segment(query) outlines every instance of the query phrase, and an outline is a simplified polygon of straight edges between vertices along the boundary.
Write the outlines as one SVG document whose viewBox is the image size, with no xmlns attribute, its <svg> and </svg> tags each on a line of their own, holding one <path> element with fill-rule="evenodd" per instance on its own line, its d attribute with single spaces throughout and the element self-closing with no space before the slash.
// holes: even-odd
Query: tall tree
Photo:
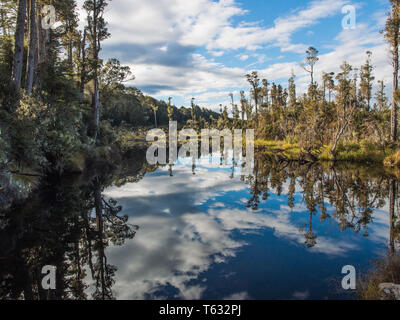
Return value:
<svg viewBox="0 0 400 320">
<path fill-rule="evenodd" d="M 87 80 L 87 52 L 86 48 L 87 36 L 87 29 L 85 26 L 83 33 L 80 43 L 79 66 L 80 71 L 79 92 L 79 100 L 80 104 L 83 104 L 84 96 L 85 85 Z"/>
<path fill-rule="evenodd" d="M 192 123 L 193 125 L 196 121 L 195 105 L 194 103 L 195 99 L 196 98 L 192 98 L 191 101 L 191 113 Z"/>
<path fill-rule="evenodd" d="M 36 18 L 37 14 L 36 9 L 36 0 L 30 0 L 30 38 L 29 49 L 27 69 L 27 76 L 26 91 L 29 96 L 33 90 L 34 75 L 36 70 L 37 58 L 37 33 Z"/>
<path fill-rule="evenodd" d="M 295 107 L 297 102 L 296 89 L 295 79 L 296 77 L 292 70 L 292 74 L 288 81 L 289 83 L 289 105 L 292 109 L 293 108 Z"/>
<path fill-rule="evenodd" d="M 242 122 L 244 122 L 244 118 L 247 111 L 247 100 L 245 96 L 245 92 L 243 91 L 240 92 L 241 113 L 241 118 Z"/>
<path fill-rule="evenodd" d="M 330 152 L 334 160 L 336 160 L 336 155 L 337 147 L 341 139 L 346 132 L 350 124 L 353 119 L 354 114 L 357 108 L 357 97 L 355 96 L 354 85 L 354 81 L 350 77 L 353 70 L 352 66 L 345 62 L 341 66 L 341 72 L 337 74 L 336 79 L 339 81 L 336 88 L 337 92 L 336 128 L 333 145 Z"/>
<path fill-rule="evenodd" d="M 88 28 L 90 37 L 92 56 L 91 60 L 93 85 L 92 101 L 93 113 L 93 126 L 92 135 L 95 142 L 98 134 L 98 129 L 100 121 L 99 85 L 99 75 L 101 66 L 101 62 L 99 58 L 99 54 L 101 50 L 101 42 L 108 38 L 110 35 L 107 30 L 107 24 L 103 17 L 105 9 L 108 4 L 108 0 L 85 0 L 84 7 L 88 15 Z"/>
<path fill-rule="evenodd" d="M 168 105 L 167 109 L 169 121 L 173 121 L 173 116 L 174 110 L 172 104 L 172 97 L 169 97 L 168 100 Z"/>
<path fill-rule="evenodd" d="M 400 0 L 390 0 L 391 4 L 391 11 L 388 16 L 385 29 L 383 31 L 386 40 L 389 44 L 391 48 L 393 71 L 393 94 L 391 116 L 391 141 L 396 142 L 398 137 L 397 122 L 397 115 L 398 93 L 397 95 L 399 84 L 399 45 L 400 23 Z"/>
<path fill-rule="evenodd" d="M 14 64 L 13 62 L 13 79 L 19 89 L 21 87 L 22 75 L 23 63 L 24 41 L 24 36 L 26 16 L 27 0 L 19 0 L 16 31 L 15 34 Z"/>
<path fill-rule="evenodd" d="M 263 79 L 262 82 L 263 86 L 262 90 L 263 102 L 267 109 L 269 106 L 269 83 L 267 79 Z"/>
<path fill-rule="evenodd" d="M 331 93 L 334 88 L 334 82 L 333 78 L 334 74 L 333 72 L 329 73 L 327 73 L 323 72 L 322 78 L 323 86 L 323 98 L 325 102 L 326 100 L 326 92 L 328 89 L 329 100 L 329 104 L 331 101 Z"/>
<path fill-rule="evenodd" d="M 310 74 L 311 80 L 311 85 L 314 85 L 314 78 L 315 66 L 318 61 L 319 61 L 318 54 L 319 54 L 318 50 L 313 47 L 309 47 L 307 51 L 306 52 L 306 57 L 305 62 L 301 65 L 304 70 Z M 308 69 L 307 67 L 308 65 Z"/>
<path fill-rule="evenodd" d="M 365 63 L 361 68 L 360 75 L 360 85 L 359 94 L 360 100 L 363 105 L 365 105 L 366 109 L 369 111 L 371 106 L 372 92 L 373 80 L 374 82 L 375 78 L 372 73 L 373 71 L 373 67 L 371 63 L 371 60 L 372 52 L 368 51 L 366 52 L 367 56 L 367 59 Z"/>
<path fill-rule="evenodd" d="M 77 31 L 78 23 L 78 15 L 76 9 L 77 5 L 75 0 L 65 0 L 60 3 L 58 9 L 60 11 L 59 18 L 64 26 L 64 31 L 61 36 L 61 41 L 63 45 L 66 49 L 67 55 L 67 59 L 69 70 L 72 74 L 74 68 L 73 61 L 73 53 L 74 47 L 78 47 L 74 44 L 79 44 L 79 32 Z M 79 47 L 76 49 L 79 50 Z"/>
<path fill-rule="evenodd" d="M 257 71 L 252 71 L 251 73 L 246 75 L 247 80 L 250 85 L 251 85 L 253 92 L 254 99 L 255 105 L 255 117 L 256 123 L 257 125 L 258 116 L 258 112 L 259 94 L 259 90 L 260 80 Z"/>
<path fill-rule="evenodd" d="M 378 89 L 375 95 L 376 105 L 379 111 L 380 110 L 386 110 L 388 102 L 388 98 L 386 97 L 385 90 L 385 86 L 384 81 L 378 81 Z"/>
</svg>

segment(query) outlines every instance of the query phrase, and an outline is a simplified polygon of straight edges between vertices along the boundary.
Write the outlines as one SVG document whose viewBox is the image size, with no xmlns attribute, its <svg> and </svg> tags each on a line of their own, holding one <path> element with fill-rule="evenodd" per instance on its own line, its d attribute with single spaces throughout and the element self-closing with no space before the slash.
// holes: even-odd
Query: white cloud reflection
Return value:
<svg viewBox="0 0 400 320">
<path fill-rule="evenodd" d="M 247 245 L 246 241 L 235 238 L 234 233 L 238 231 L 244 234 L 259 232 L 268 228 L 273 231 L 274 236 L 296 246 L 304 248 L 304 235 L 290 218 L 295 212 L 307 212 L 306 206 L 298 202 L 293 211 L 284 203 L 277 202 L 279 207 L 253 211 L 245 207 L 243 195 L 231 203 L 218 198 L 233 192 L 244 191 L 248 187 L 238 178 L 230 179 L 229 165 L 219 170 L 202 167 L 196 169 L 196 175 L 192 174 L 191 167 L 181 163 L 173 168 L 174 178 L 168 177 L 168 167 L 162 168 L 155 174 L 148 175 L 138 183 L 127 184 L 120 188 L 113 187 L 105 191 L 105 196 L 115 198 L 124 208 L 124 213 L 130 215 L 130 221 L 141 227 L 135 239 L 122 247 L 111 247 L 107 253 L 110 263 L 116 263 L 118 267 L 114 289 L 119 299 L 160 299 L 170 297 L 171 291 L 176 292 L 175 298 L 188 299 L 201 299 L 207 287 L 205 283 L 198 282 L 200 275 L 210 269 L 215 264 L 224 263 L 236 256 L 239 251 Z M 311 253 L 328 255 L 330 257 L 343 257 L 358 249 L 355 243 L 331 237 L 327 234 L 318 235 L 318 244 L 310 249 Z M 379 224 L 370 227 L 371 241 L 385 241 L 385 229 L 386 223 L 382 211 L 378 216 Z M 248 294 L 242 292 L 232 296 L 247 298 Z M 241 207 L 237 205 L 237 201 L 242 203 Z M 165 287 L 170 289 L 167 294 Z M 287 190 L 286 183 L 283 189 Z"/>
</svg>

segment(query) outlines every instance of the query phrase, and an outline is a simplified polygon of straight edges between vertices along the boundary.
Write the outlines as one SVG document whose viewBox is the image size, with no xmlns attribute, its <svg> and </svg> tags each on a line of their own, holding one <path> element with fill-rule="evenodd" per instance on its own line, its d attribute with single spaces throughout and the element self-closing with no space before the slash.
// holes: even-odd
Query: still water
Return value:
<svg viewBox="0 0 400 320">
<path fill-rule="evenodd" d="M 254 175 L 241 176 L 240 165 L 232 163 L 193 163 L 192 159 L 180 159 L 174 166 L 154 167 L 146 164 L 144 152 L 136 150 L 117 169 L 98 168 L 86 176 L 56 183 L 51 181 L 26 203 L 2 214 L 3 223 L 0 229 L 0 298 L 49 298 L 49 294 L 40 288 L 40 268 L 44 265 L 57 265 L 57 288 L 50 298 L 109 299 L 354 299 L 354 292 L 342 290 L 342 267 L 352 264 L 360 274 L 368 270 L 373 260 L 384 256 L 397 245 L 390 226 L 396 225 L 395 218 L 398 214 L 397 178 L 376 168 L 353 166 L 349 167 L 314 164 L 292 164 L 276 162 L 261 153 L 256 156 Z"/>
</svg>

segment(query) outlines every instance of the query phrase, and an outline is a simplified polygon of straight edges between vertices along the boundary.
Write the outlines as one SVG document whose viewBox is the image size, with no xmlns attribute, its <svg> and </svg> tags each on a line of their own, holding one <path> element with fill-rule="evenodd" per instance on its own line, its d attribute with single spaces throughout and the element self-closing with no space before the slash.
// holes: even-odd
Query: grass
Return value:
<svg viewBox="0 0 400 320">
<path fill-rule="evenodd" d="M 359 299 L 364 300 L 380 300 L 384 298 L 378 286 L 383 283 L 389 283 L 400 284 L 400 254 L 398 254 L 376 262 L 375 261 L 374 268 L 358 279 L 357 292 Z"/>
<path fill-rule="evenodd" d="M 364 140 L 359 143 L 353 142 L 348 142 L 339 144 L 337 150 L 337 154 L 336 161 L 344 162 L 365 163 L 378 163 L 382 164 L 384 161 L 386 152 L 384 152 L 378 145 L 366 140 Z M 319 159 L 323 161 L 332 161 L 333 159 L 332 155 L 330 154 L 331 146 L 325 146 L 320 154 Z"/>
<path fill-rule="evenodd" d="M 384 164 L 385 166 L 394 168 L 395 167 L 400 167 L 400 150 L 398 150 L 393 152 L 384 159 Z"/>
<path fill-rule="evenodd" d="M 282 141 L 255 140 L 255 146 L 262 147 L 264 148 L 264 153 L 272 155 L 277 155 L 275 154 L 280 153 L 283 155 L 287 158 L 293 160 L 299 159 L 302 151 L 299 145 L 288 142 Z"/>
<path fill-rule="evenodd" d="M 366 163 L 378 163 L 383 164 L 385 159 L 386 154 L 389 154 L 390 149 L 385 152 L 377 145 L 369 141 L 362 141 L 358 143 L 352 142 L 343 143 L 338 145 L 336 161 L 341 162 Z M 268 154 L 273 154 L 280 153 L 291 160 L 301 160 L 307 152 L 306 152 L 297 144 L 284 141 L 279 141 L 257 140 L 254 145 L 264 148 L 264 152 Z M 333 161 L 333 157 L 330 152 L 332 146 L 327 145 L 318 150 L 313 153 L 319 161 Z M 398 162 L 400 165 L 400 151 L 398 154 Z"/>
</svg>

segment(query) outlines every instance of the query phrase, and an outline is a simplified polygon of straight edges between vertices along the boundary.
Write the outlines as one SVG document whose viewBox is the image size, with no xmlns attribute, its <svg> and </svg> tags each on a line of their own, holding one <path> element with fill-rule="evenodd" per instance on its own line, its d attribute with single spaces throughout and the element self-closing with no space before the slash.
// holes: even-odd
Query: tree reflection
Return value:
<svg viewBox="0 0 400 320">
<path fill-rule="evenodd" d="M 124 171 L 119 167 L 113 167 L 105 163 L 97 164 L 85 177 L 57 179 L 49 179 L 25 204 L 16 206 L 0 215 L 1 222 L 0 233 L 0 299 L 36 299 L 40 300 L 55 299 L 114 299 L 113 290 L 117 268 L 108 262 L 106 250 L 111 245 L 121 246 L 129 239 L 134 238 L 138 227 L 128 223 L 128 217 L 119 215 L 122 209 L 113 199 L 105 199 L 102 194 L 103 189 L 113 183 L 121 183 L 120 176 L 138 179 L 143 175 L 144 161 L 132 165 L 137 168 Z M 56 266 L 56 290 L 43 290 L 41 283 L 43 277 L 42 268 L 47 265 Z"/>
<path fill-rule="evenodd" d="M 318 216 L 321 222 L 333 219 L 341 232 L 350 229 L 357 233 L 362 233 L 364 237 L 369 237 L 368 226 L 373 221 L 373 212 L 377 209 L 382 209 L 389 200 L 391 233 L 389 247 L 392 252 L 399 237 L 396 228 L 399 224 L 398 203 L 399 198 L 398 181 L 395 176 L 382 170 L 366 167 L 325 165 L 314 163 L 304 163 L 281 161 L 277 161 L 266 154 L 259 153 L 256 158 L 254 173 L 250 176 L 246 177 L 245 181 L 249 185 L 250 197 L 246 206 L 258 211 L 261 201 L 267 202 L 269 189 L 279 196 L 287 189 L 288 207 L 294 212 L 297 203 L 301 203 L 306 206 L 308 213 L 307 223 L 304 229 L 305 245 L 310 248 L 317 244 L 317 235 L 313 230 L 313 217 Z M 296 195 L 302 201 L 296 201 Z M 263 195 L 261 200 L 259 195 Z"/>
</svg>

